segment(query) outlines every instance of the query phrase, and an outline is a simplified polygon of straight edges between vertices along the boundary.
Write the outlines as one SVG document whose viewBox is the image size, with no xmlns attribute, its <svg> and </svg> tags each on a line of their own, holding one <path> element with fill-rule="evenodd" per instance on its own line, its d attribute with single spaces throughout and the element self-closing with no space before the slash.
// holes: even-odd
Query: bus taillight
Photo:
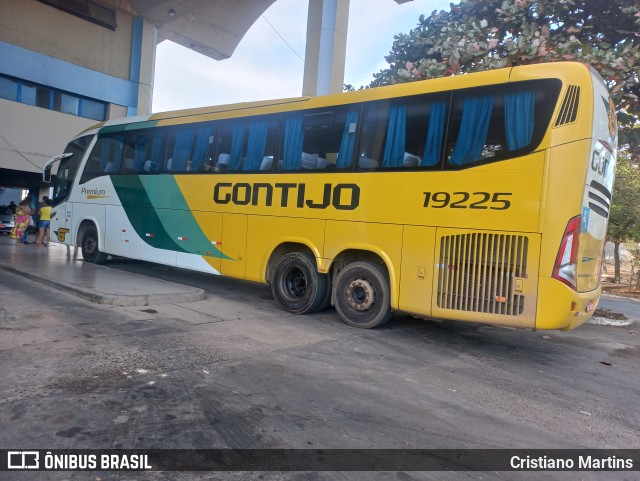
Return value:
<svg viewBox="0 0 640 481">
<path fill-rule="evenodd" d="M 577 287 L 576 281 L 577 259 L 581 221 L 581 216 L 577 216 L 570 220 L 565 231 L 557 256 L 553 272 L 552 277 L 564 283 L 575 290 Z"/>
</svg>

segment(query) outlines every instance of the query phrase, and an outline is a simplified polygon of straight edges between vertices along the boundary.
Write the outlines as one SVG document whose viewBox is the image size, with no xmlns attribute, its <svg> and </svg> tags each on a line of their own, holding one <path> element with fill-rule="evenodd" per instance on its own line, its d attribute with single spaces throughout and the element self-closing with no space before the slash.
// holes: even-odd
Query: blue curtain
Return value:
<svg viewBox="0 0 640 481">
<path fill-rule="evenodd" d="M 525 91 L 505 95 L 504 103 L 505 115 L 505 128 L 507 140 L 507 145 L 509 152 L 526 146 L 530 143 L 533 131 L 534 121 L 535 93 L 532 91 Z"/>
<path fill-rule="evenodd" d="M 162 163 L 163 157 L 163 140 L 164 134 L 160 131 L 153 133 L 151 153 L 151 158 L 147 160 L 152 160 L 151 172 L 155 172 L 159 170 Z"/>
<path fill-rule="evenodd" d="M 250 124 L 247 148 L 247 155 L 243 166 L 243 170 L 259 170 L 265 153 L 268 127 L 268 123 L 265 121 L 258 121 Z"/>
<path fill-rule="evenodd" d="M 235 171 L 240 170 L 241 163 L 244 144 L 244 138 L 245 128 L 244 124 L 238 124 L 233 127 L 232 136 L 232 142 L 230 156 L 230 161 L 228 167 L 228 171 Z"/>
<path fill-rule="evenodd" d="M 136 143 L 134 149 L 134 162 L 133 169 L 135 172 L 139 172 L 143 171 L 144 161 L 145 163 L 146 157 L 147 147 L 149 139 L 148 135 L 139 135 L 136 139 Z"/>
<path fill-rule="evenodd" d="M 350 128 L 351 124 L 356 124 L 358 120 L 358 111 L 349 111 L 346 117 L 340 148 L 338 153 L 337 168 L 346 168 L 351 166 L 353 161 L 353 154 L 355 145 L 356 135 L 355 130 L 350 133 Z"/>
<path fill-rule="evenodd" d="M 442 101 L 431 103 L 429 117 L 429 123 L 425 145 L 425 150 L 420 165 L 423 166 L 433 166 L 439 163 L 442 149 L 444 130 L 446 118 L 446 102 Z"/>
<path fill-rule="evenodd" d="M 406 128 L 406 106 L 395 106 L 390 108 L 387 130 L 387 134 L 382 167 L 401 167 L 404 161 Z"/>
<path fill-rule="evenodd" d="M 211 127 L 201 128 L 197 137 L 194 149 L 191 167 L 191 171 L 199 171 L 203 165 L 207 152 L 209 145 L 209 138 L 211 137 L 213 130 Z"/>
<path fill-rule="evenodd" d="M 494 100 L 494 96 L 484 96 L 482 97 L 472 97 L 464 99 L 462 117 L 460 128 L 457 140 L 452 153 L 450 157 L 449 162 L 454 165 L 464 165 L 479 160 L 486 141 L 489 123 L 492 112 Z"/>
<path fill-rule="evenodd" d="M 299 117 L 286 120 L 284 128 L 283 169 L 288 170 L 295 170 L 300 169 L 303 142 L 304 138 L 304 134 L 302 130 L 302 117 Z"/>
<path fill-rule="evenodd" d="M 184 129 L 177 132 L 173 152 L 171 167 L 170 171 L 185 171 L 186 167 L 186 160 L 191 158 L 193 141 L 193 129 Z"/>
</svg>

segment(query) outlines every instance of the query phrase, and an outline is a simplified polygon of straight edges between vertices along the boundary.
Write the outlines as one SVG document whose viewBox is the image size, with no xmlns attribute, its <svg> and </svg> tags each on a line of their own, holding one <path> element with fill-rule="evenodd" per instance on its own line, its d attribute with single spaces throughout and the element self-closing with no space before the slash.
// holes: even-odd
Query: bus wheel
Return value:
<svg viewBox="0 0 640 481">
<path fill-rule="evenodd" d="M 317 272 L 315 260 L 307 253 L 293 252 L 283 255 L 277 262 L 274 269 L 271 284 L 272 291 L 275 301 L 283 310 L 295 314 L 305 314 L 317 311 L 325 299 L 328 288 L 328 276 Z"/>
<path fill-rule="evenodd" d="M 369 262 L 354 262 L 346 266 L 338 273 L 335 283 L 335 308 L 344 322 L 351 326 L 361 328 L 373 328 L 384 324 L 391 318 L 390 299 L 390 291 L 388 277 L 381 267 Z"/>
<path fill-rule="evenodd" d="M 89 227 L 85 232 L 82 238 L 81 248 L 84 261 L 96 264 L 103 264 L 106 262 L 108 255 L 99 251 L 98 245 L 98 237 L 96 229 L 93 227 Z"/>
</svg>

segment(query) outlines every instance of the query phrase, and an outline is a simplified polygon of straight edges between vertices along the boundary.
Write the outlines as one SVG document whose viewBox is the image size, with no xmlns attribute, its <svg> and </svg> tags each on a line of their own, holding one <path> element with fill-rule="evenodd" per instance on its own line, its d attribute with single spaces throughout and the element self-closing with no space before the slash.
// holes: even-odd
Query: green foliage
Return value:
<svg viewBox="0 0 640 481">
<path fill-rule="evenodd" d="M 640 159 L 640 125 L 634 124 L 636 125 L 624 127 L 619 129 L 619 135 L 618 142 L 622 149 L 628 153 L 633 159 Z"/>
<path fill-rule="evenodd" d="M 608 228 L 608 240 L 618 244 L 627 241 L 640 242 L 640 169 L 637 163 L 631 161 L 627 153 L 619 153 L 616 171 L 616 177 L 612 197 Z"/>
<path fill-rule="evenodd" d="M 608 84 L 619 111 L 618 119 L 621 127 L 630 128 L 639 120 L 640 76 L 640 13 L 637 0 L 462 0 L 456 5 L 452 3 L 450 11 L 434 11 L 428 16 L 421 16 L 418 25 L 407 34 L 397 34 L 390 54 L 386 59 L 391 67 L 376 74 L 371 86 L 378 86 L 524 64 L 572 60 L 590 64 L 599 71 Z"/>
</svg>

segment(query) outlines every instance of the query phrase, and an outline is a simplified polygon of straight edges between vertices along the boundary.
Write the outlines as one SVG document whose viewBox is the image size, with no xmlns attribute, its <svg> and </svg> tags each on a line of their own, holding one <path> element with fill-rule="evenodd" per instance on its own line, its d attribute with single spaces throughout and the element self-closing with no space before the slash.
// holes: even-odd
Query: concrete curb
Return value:
<svg viewBox="0 0 640 481">
<path fill-rule="evenodd" d="M 594 325 L 600 325 L 618 327 L 627 327 L 632 325 L 636 322 L 632 319 L 620 320 L 616 320 L 603 317 L 597 317 L 593 316 L 586 322 Z"/>
<path fill-rule="evenodd" d="M 203 289 L 192 287 L 187 287 L 182 285 L 164 281 L 166 284 L 179 286 L 175 293 L 167 294 L 144 294 L 138 295 L 112 294 L 102 293 L 93 289 L 85 288 L 79 286 L 71 283 L 59 280 L 53 280 L 48 277 L 18 269 L 11 266 L 4 265 L 0 265 L 0 269 L 2 269 L 40 283 L 44 284 L 99 304 L 111 305 L 125 307 L 147 306 L 156 304 L 177 303 L 191 302 L 204 300 L 207 297 Z M 132 273 L 127 273 L 127 275 L 134 276 L 144 279 L 144 276 Z"/>
<path fill-rule="evenodd" d="M 631 302 L 640 303 L 640 299 L 631 297 L 623 296 L 607 293 L 602 293 L 604 294 L 600 294 L 604 297 L 608 297 L 616 299 L 623 299 Z"/>
</svg>

